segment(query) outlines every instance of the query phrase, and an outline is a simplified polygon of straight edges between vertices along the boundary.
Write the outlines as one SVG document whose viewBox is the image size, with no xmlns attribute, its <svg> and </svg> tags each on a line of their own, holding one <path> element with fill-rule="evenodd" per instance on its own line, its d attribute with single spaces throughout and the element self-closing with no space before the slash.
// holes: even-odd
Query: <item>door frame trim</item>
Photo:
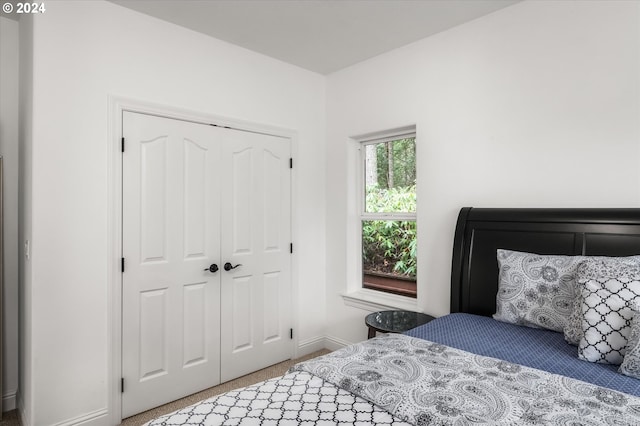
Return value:
<svg viewBox="0 0 640 426">
<path fill-rule="evenodd" d="M 185 121 L 228 127 L 239 130 L 265 134 L 291 139 L 291 157 L 296 160 L 298 152 L 298 134 L 295 130 L 205 113 L 173 106 L 144 101 L 116 95 L 108 95 L 107 159 L 108 207 L 107 228 L 108 240 L 107 279 L 108 283 L 107 294 L 107 333 L 108 337 L 107 372 L 107 399 L 110 424 L 117 425 L 122 421 L 122 394 L 120 390 L 122 370 L 122 278 L 121 269 L 122 247 L 122 166 L 121 158 L 122 118 L 124 112 L 141 113 Z M 295 252 L 291 256 L 292 322 L 294 328 L 299 330 L 299 318 L 297 309 L 298 291 L 298 276 L 297 257 Z M 295 212 L 297 187 L 296 168 L 291 169 L 291 238 L 293 243 L 296 237 L 297 221 Z M 298 350 L 298 332 L 293 337 L 291 358 L 296 358 Z"/>
</svg>

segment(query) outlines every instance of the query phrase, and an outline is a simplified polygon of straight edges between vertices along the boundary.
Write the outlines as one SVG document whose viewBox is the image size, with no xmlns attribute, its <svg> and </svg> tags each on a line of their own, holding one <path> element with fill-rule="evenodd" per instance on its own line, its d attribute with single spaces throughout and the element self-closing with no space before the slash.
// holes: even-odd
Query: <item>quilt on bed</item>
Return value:
<svg viewBox="0 0 640 426">
<path fill-rule="evenodd" d="M 563 425 L 640 425 L 640 398 L 583 382 L 578 380 L 467 352 L 437 343 L 402 335 L 391 334 L 350 346 L 323 357 L 297 364 L 288 375 L 216 397 L 153 421 L 151 425 L 201 424 L 205 425 L 232 424 L 320 424 L 461 425 L 483 424 L 498 425 L 530 424 Z"/>
<path fill-rule="evenodd" d="M 529 424 L 570 425 L 640 425 L 640 398 L 589 384 L 578 380 L 467 352 L 424 340 L 402 335 L 389 335 L 353 345 L 324 357 L 298 364 L 294 369 L 309 372 L 341 387 L 385 409 L 397 417 L 415 425 L 437 425 L 441 424 L 468 425 L 481 423 L 496 425 Z"/>
</svg>

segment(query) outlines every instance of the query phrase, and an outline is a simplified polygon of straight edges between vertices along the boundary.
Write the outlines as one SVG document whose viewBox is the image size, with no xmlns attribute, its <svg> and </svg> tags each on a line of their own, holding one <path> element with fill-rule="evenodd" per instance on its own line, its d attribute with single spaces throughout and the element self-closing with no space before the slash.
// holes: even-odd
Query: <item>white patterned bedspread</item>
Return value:
<svg viewBox="0 0 640 426">
<path fill-rule="evenodd" d="M 603 388 L 573 379 L 467 352 L 421 339 L 392 334 L 349 346 L 325 356 L 298 364 L 285 376 L 221 395 L 152 421 L 148 425 L 269 425 L 273 424 L 330 425 L 340 424 L 423 425 L 584 425 L 640 425 L 640 398 Z"/>
</svg>

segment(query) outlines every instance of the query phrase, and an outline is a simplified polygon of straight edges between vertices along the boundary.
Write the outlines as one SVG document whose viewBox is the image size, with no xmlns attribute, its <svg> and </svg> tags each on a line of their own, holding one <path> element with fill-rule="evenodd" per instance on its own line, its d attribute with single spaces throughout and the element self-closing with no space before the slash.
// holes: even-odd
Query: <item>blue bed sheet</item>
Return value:
<svg viewBox="0 0 640 426">
<path fill-rule="evenodd" d="M 562 333 L 508 324 L 486 317 L 462 313 L 456 313 L 439 318 L 405 333 L 407 335 L 432 341 L 463 350 L 574 378 L 600 386 L 630 394 L 640 397 L 640 380 L 617 373 L 618 366 L 590 363 L 577 358 L 577 347 L 567 344 Z"/>
</svg>

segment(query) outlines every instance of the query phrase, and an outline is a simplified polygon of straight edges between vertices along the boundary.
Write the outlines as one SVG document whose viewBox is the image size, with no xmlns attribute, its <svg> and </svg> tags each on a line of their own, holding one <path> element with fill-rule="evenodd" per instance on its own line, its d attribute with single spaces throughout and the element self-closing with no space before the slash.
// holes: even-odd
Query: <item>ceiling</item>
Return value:
<svg viewBox="0 0 640 426">
<path fill-rule="evenodd" d="M 198 0 L 112 0 L 112 2 L 123 6 L 263 54 L 318 73 L 327 74 L 493 12 L 518 2 L 517 0 Z"/>
</svg>

